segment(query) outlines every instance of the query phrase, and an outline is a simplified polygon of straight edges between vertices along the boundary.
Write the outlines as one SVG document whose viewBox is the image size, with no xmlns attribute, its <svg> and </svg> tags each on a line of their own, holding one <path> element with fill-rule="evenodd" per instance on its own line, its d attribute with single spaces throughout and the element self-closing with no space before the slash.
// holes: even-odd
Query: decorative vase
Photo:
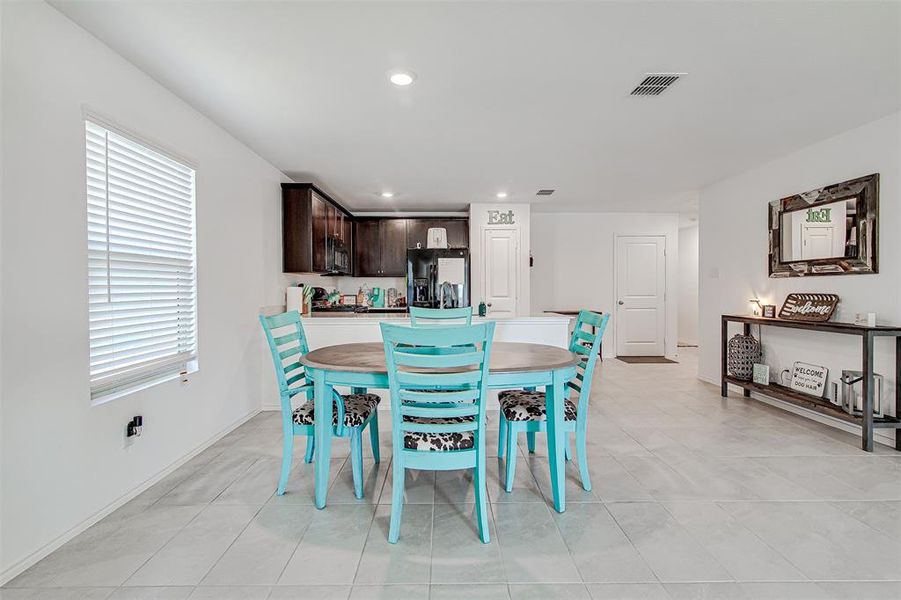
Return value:
<svg viewBox="0 0 901 600">
<path fill-rule="evenodd" d="M 759 341 L 751 335 L 737 334 L 729 340 L 727 350 L 727 370 L 730 375 L 738 379 L 749 381 L 753 379 L 753 365 L 760 362 L 762 353 Z"/>
</svg>

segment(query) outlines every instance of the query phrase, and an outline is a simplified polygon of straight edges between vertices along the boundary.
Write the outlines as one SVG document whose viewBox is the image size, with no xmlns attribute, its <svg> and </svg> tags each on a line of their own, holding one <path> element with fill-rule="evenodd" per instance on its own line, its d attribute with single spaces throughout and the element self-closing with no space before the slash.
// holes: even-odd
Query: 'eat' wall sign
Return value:
<svg viewBox="0 0 901 600">
<path fill-rule="evenodd" d="M 514 215 L 513 210 L 506 211 L 492 210 L 488 211 L 488 225 L 503 224 L 507 224 L 511 225 L 514 224 Z"/>
</svg>

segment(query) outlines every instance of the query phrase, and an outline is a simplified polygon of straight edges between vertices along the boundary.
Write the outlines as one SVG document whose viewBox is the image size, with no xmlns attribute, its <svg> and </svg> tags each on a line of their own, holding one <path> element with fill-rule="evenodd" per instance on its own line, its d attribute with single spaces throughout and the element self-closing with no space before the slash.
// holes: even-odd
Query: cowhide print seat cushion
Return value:
<svg viewBox="0 0 901 600">
<path fill-rule="evenodd" d="M 344 426 L 349 427 L 354 427 L 362 425 L 379 403 L 380 397 L 374 394 L 350 394 L 343 395 L 345 410 Z M 300 425 L 314 425 L 314 402 L 311 399 L 293 411 L 293 422 Z M 333 405 L 333 425 L 337 425 L 338 412 L 337 405 Z"/>
<path fill-rule="evenodd" d="M 407 449 L 425 451 L 445 451 L 470 449 L 474 447 L 474 434 L 471 430 L 466 432 L 439 433 L 404 432 L 404 447 Z M 473 422 L 475 417 L 458 417 L 436 418 L 412 417 L 406 416 L 404 422 L 423 424 L 451 424 Z"/>
<path fill-rule="evenodd" d="M 532 392 L 521 390 L 505 390 L 498 393 L 501 410 L 508 421 L 542 421 L 546 419 L 545 393 L 536 391 Z M 564 417 L 566 421 L 575 421 L 577 417 L 577 407 L 575 403 L 566 398 L 564 406 Z"/>
</svg>

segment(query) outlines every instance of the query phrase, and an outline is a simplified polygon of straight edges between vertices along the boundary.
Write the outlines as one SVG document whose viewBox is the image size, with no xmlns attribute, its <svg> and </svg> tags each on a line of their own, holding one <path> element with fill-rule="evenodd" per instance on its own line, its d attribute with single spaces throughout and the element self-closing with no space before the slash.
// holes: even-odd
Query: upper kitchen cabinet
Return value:
<svg viewBox="0 0 901 600">
<path fill-rule="evenodd" d="M 355 275 L 363 277 L 401 277 L 405 275 L 406 267 L 406 243 L 407 219 L 374 218 L 372 219 L 360 219 L 356 221 L 354 237 Z"/>
<path fill-rule="evenodd" d="M 380 225 L 380 237 L 382 241 L 381 263 L 383 276 L 406 276 L 406 245 L 407 219 L 382 219 Z"/>
<path fill-rule="evenodd" d="M 419 243 L 421 248 L 427 248 L 427 236 L 429 228 L 444 228 L 447 233 L 448 248 L 469 248 L 469 219 L 461 218 L 456 219 L 450 218 L 436 218 L 434 219 L 407 219 L 406 248 L 416 248 Z"/>
<path fill-rule="evenodd" d="M 292 273 L 317 272 L 322 273 L 351 274 L 350 254 L 352 245 L 352 232 L 350 214 L 326 194 L 311 184 L 284 183 L 282 187 L 283 203 L 282 209 L 283 233 L 283 272 Z"/>
</svg>

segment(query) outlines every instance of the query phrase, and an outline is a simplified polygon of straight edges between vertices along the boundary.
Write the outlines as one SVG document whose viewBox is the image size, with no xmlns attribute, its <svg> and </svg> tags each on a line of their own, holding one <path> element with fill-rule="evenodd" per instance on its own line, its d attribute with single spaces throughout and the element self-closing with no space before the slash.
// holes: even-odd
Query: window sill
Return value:
<svg viewBox="0 0 901 600">
<path fill-rule="evenodd" d="M 114 390 L 96 395 L 92 393 L 91 406 L 93 407 L 102 405 L 112 401 L 169 381 L 182 378 L 181 371 L 173 371 L 161 374 L 136 382 L 128 387 Z M 187 377 L 195 373 L 199 370 L 197 359 L 188 363 L 187 370 Z"/>
</svg>

